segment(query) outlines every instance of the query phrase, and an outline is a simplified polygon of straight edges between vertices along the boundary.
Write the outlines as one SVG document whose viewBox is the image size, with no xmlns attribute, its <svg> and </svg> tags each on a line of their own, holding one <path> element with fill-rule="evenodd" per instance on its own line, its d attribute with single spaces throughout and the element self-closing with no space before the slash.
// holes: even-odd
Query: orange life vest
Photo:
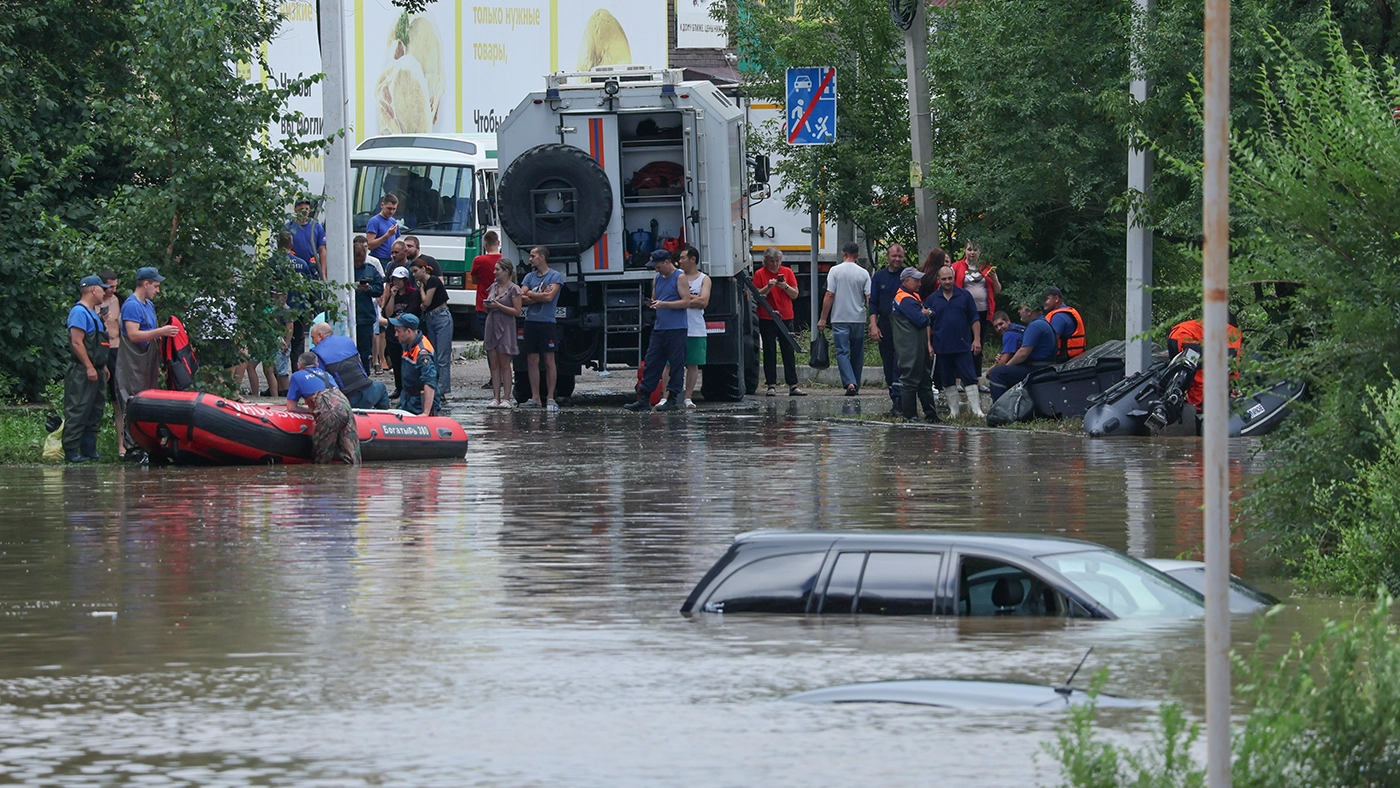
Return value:
<svg viewBox="0 0 1400 788">
<path fill-rule="evenodd" d="M 1086 339 L 1084 323 L 1079 313 L 1072 307 L 1064 305 L 1044 315 L 1044 319 L 1053 326 L 1053 317 L 1058 314 L 1063 313 L 1069 314 L 1075 321 L 1075 329 L 1069 337 L 1062 337 L 1056 334 L 1058 351 L 1057 360 L 1064 361 L 1082 354 L 1086 348 Z"/>
<path fill-rule="evenodd" d="M 1203 354 L 1202 344 L 1204 334 L 1202 322 L 1196 320 L 1182 321 L 1171 329 L 1168 339 L 1169 352 L 1173 356 L 1189 348 Z M 1198 369 L 1186 394 L 1187 401 L 1197 406 L 1203 403 L 1204 369 Z M 1242 334 L 1235 326 L 1227 324 L 1227 353 L 1230 358 L 1237 358 L 1242 348 Z M 1238 370 L 1232 370 L 1231 378 L 1239 377 Z"/>
<path fill-rule="evenodd" d="M 412 346 L 409 350 L 405 350 L 402 355 L 406 359 L 411 363 L 416 363 L 420 350 L 424 351 L 431 356 L 435 352 L 433 346 L 426 336 L 420 336 L 420 341 Z"/>
</svg>

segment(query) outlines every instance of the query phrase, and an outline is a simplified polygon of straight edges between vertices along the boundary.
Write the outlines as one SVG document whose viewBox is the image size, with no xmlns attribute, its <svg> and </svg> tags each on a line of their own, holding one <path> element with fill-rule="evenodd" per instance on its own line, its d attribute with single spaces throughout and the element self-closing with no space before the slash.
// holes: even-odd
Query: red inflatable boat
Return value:
<svg viewBox="0 0 1400 788">
<path fill-rule="evenodd" d="M 295 463 L 311 463 L 313 415 L 288 410 L 284 404 L 266 405 L 238 402 L 214 394 L 160 390 L 147 390 L 129 400 L 125 415 L 132 438 L 154 459 L 167 459 L 183 464 L 220 465 Z M 355 410 L 363 461 L 375 461 L 462 458 L 469 443 L 464 429 L 451 418 L 417 416 L 394 410 Z"/>
</svg>

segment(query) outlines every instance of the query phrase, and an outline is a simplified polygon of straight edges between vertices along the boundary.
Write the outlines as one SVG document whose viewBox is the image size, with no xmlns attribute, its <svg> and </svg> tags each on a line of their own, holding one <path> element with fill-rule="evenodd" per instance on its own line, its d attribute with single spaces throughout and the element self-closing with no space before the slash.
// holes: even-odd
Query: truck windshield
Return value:
<svg viewBox="0 0 1400 788">
<path fill-rule="evenodd" d="M 474 169 L 470 166 L 458 166 L 423 164 L 363 163 L 353 165 L 355 181 L 354 231 L 364 232 L 369 218 L 379 212 L 381 198 L 391 191 L 400 199 L 396 215 L 411 232 L 444 235 L 466 235 L 474 231 Z"/>
</svg>

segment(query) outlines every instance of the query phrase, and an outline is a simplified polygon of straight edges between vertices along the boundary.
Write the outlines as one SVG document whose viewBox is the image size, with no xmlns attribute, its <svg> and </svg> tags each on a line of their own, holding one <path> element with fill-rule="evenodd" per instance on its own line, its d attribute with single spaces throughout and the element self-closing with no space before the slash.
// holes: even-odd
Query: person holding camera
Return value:
<svg viewBox="0 0 1400 788">
<path fill-rule="evenodd" d="M 371 357 L 373 352 L 375 331 L 378 318 L 377 299 L 384 294 L 384 278 L 376 267 L 368 263 L 367 245 L 363 236 L 356 236 L 353 243 L 354 263 L 354 275 L 356 286 L 355 305 L 356 343 L 362 367 L 367 370 L 371 368 Z"/>
</svg>

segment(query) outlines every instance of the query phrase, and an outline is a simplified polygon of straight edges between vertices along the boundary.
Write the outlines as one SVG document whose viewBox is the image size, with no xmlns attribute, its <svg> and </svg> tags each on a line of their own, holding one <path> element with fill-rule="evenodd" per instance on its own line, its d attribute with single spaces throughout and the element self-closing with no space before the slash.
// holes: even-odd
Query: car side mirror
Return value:
<svg viewBox="0 0 1400 788">
<path fill-rule="evenodd" d="M 480 228 L 487 228 L 491 226 L 492 222 L 492 211 L 490 202 L 484 198 L 478 200 L 476 204 L 477 223 Z"/>
<path fill-rule="evenodd" d="M 752 181 L 754 185 L 765 185 L 769 183 L 770 177 L 770 160 L 768 155 L 764 154 L 758 154 L 753 157 L 753 174 Z"/>
</svg>

